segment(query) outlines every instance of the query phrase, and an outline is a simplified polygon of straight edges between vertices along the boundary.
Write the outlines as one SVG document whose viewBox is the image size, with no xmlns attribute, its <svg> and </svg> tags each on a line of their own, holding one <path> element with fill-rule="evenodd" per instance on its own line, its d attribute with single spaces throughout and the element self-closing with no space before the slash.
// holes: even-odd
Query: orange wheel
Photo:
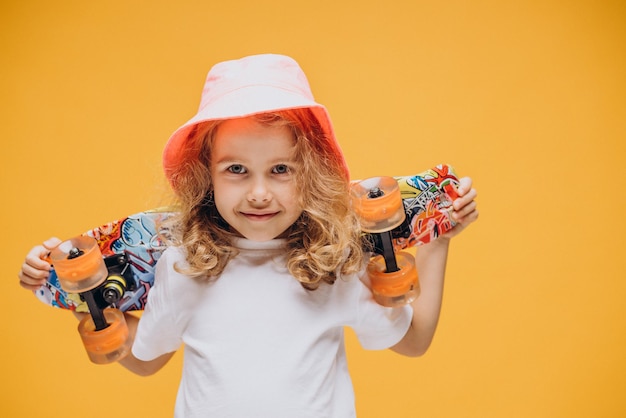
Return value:
<svg viewBox="0 0 626 418">
<path fill-rule="evenodd" d="M 108 308 L 103 311 L 109 327 L 97 331 L 91 316 L 87 316 L 78 324 L 78 330 L 88 355 L 91 361 L 96 364 L 105 364 L 117 361 L 123 358 L 130 352 L 131 344 L 128 327 L 122 312 L 118 309 Z"/>
<path fill-rule="evenodd" d="M 413 301 L 419 296 L 420 290 L 417 271 L 415 265 L 414 257 L 410 254 L 405 252 L 397 252 L 396 258 L 399 270 L 395 272 L 386 272 L 386 265 L 383 257 L 379 255 L 372 258 L 367 266 L 367 270 L 371 283 L 371 287 L 374 298 L 380 305 L 391 307 L 396 307 L 405 305 Z"/>
<path fill-rule="evenodd" d="M 377 177 L 364 180 L 353 184 L 351 188 L 351 195 L 354 208 L 361 220 L 361 227 L 364 232 L 375 233 L 383 232 L 391 230 L 400 225 L 405 220 L 405 214 L 401 196 L 397 181 L 391 177 Z"/>
<path fill-rule="evenodd" d="M 106 278 L 108 273 L 102 255 L 95 239 L 87 236 L 79 236 L 64 242 L 50 252 L 50 259 L 56 271 L 61 286 L 66 292 L 75 293 L 81 293 L 93 289 L 103 282 Z"/>
</svg>

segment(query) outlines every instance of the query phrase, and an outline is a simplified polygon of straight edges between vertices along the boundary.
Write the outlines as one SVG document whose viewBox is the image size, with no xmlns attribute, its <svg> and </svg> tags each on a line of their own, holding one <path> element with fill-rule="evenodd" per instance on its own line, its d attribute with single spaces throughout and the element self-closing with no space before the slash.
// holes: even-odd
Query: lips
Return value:
<svg viewBox="0 0 626 418">
<path fill-rule="evenodd" d="M 248 219 L 252 221 L 264 221 L 268 220 L 272 218 L 278 214 L 278 212 L 262 213 L 261 213 L 242 212 L 241 214 Z"/>
</svg>

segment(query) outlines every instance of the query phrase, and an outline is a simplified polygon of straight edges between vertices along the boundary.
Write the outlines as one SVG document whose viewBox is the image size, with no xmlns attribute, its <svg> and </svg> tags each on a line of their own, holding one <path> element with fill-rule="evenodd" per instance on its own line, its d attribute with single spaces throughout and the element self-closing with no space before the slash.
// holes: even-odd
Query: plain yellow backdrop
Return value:
<svg viewBox="0 0 626 418">
<path fill-rule="evenodd" d="M 181 354 L 155 377 L 139 378 L 116 366 L 92 366 L 82 349 L 72 316 L 45 306 L 18 286 L 17 273 L 28 249 L 50 236 L 69 237 L 104 222 L 170 201 L 160 170 L 160 152 L 170 133 L 195 113 L 206 72 L 217 61 L 270 51 L 292 55 L 306 71 L 317 99 L 328 106 L 355 179 L 377 175 L 407 175 L 446 161 L 472 177 L 479 192 L 480 220 L 453 241 L 449 262 L 445 298 L 439 329 L 430 351 L 420 359 L 407 359 L 388 352 L 365 352 L 349 333 L 348 352 L 360 417 L 626 417 L 626 285 L 625 264 L 626 8 L 622 1 L 398 1 L 164 1 L 110 1 L 106 2 L 5 0 L 0 4 L 1 180 L 2 211 L 1 270 L 3 282 L 0 417 L 90 417 L 171 416 L 180 372 Z"/>
</svg>

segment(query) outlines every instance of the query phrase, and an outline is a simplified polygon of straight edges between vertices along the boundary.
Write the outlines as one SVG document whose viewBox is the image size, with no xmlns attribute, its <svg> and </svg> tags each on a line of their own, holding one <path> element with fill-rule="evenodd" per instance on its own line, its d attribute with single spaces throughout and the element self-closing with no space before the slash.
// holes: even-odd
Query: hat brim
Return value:
<svg viewBox="0 0 626 418">
<path fill-rule="evenodd" d="M 174 132 L 167 142 L 163 152 L 163 165 L 167 178 L 180 165 L 181 151 L 185 146 L 196 126 L 210 121 L 240 118 L 262 113 L 301 108 L 310 108 L 320 123 L 327 136 L 329 144 L 335 153 L 344 156 L 336 139 L 330 118 L 324 106 L 291 91 L 276 88 L 276 86 L 254 85 L 241 88 L 220 96 L 207 103 L 203 103 L 197 114 Z M 349 179 L 348 169 L 344 160 L 344 169 Z"/>
</svg>

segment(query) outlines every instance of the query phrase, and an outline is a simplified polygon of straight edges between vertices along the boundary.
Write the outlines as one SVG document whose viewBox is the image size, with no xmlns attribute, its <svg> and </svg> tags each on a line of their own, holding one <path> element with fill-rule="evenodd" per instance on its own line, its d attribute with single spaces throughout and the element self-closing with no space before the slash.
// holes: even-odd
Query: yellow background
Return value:
<svg viewBox="0 0 626 418">
<path fill-rule="evenodd" d="M 3 282 L 0 417 L 124 416 L 171 417 L 180 372 L 181 354 L 157 376 L 139 379 L 117 366 L 91 366 L 83 351 L 72 316 L 45 306 L 19 287 L 16 274 L 28 249 L 52 235 L 69 237 L 108 220 L 169 201 L 160 170 L 160 152 L 171 132 L 195 113 L 206 72 L 217 61 L 263 52 L 287 53 L 299 61 L 309 78 L 317 99 L 328 107 L 355 178 L 384 174 L 407 175 L 441 162 L 453 163 L 461 174 L 473 176 L 480 198 L 481 219 L 452 243 L 442 319 L 432 348 L 422 359 L 407 359 L 388 352 L 364 352 L 349 334 L 348 349 L 360 417 L 626 417 L 626 306 L 625 247 L 626 11 L 623 1 L 397 1 L 141 1 L 4 1 L 0 4 L 1 178 L 2 218 L 1 260 Z"/>
</svg>

